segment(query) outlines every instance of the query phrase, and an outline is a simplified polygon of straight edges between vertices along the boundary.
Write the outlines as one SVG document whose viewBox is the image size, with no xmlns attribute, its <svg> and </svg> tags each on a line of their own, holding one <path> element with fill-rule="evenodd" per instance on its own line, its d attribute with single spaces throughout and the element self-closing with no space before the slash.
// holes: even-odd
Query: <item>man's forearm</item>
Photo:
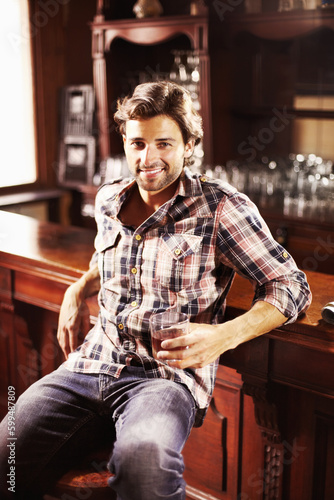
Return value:
<svg viewBox="0 0 334 500">
<path fill-rule="evenodd" d="M 233 336 L 229 338 L 232 344 L 230 348 L 234 348 L 238 345 L 268 332 L 280 326 L 286 322 L 288 318 L 285 317 L 276 307 L 269 303 L 264 301 L 257 301 L 250 310 L 245 313 L 222 325 L 223 328 L 227 326 L 233 331 Z"/>
<path fill-rule="evenodd" d="M 57 335 L 58 341 L 66 357 L 78 346 L 80 333 L 84 336 L 88 332 L 90 327 L 89 310 L 87 305 L 84 300 L 93 295 L 99 291 L 100 285 L 99 273 L 97 265 L 93 265 L 78 281 L 74 283 L 66 290 L 60 310 Z"/>
<path fill-rule="evenodd" d="M 99 292 L 100 286 L 100 278 L 99 273 L 98 266 L 99 265 L 95 264 L 72 286 L 75 286 L 82 299 L 83 300 Z"/>
</svg>

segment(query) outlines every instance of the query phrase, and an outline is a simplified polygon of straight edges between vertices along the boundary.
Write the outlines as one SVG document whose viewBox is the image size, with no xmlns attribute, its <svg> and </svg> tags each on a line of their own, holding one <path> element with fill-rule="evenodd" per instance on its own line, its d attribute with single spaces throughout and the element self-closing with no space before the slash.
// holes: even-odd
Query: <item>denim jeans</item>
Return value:
<svg viewBox="0 0 334 500">
<path fill-rule="evenodd" d="M 97 375 L 73 373 L 62 367 L 46 376 L 27 389 L 17 401 L 15 419 L 15 441 L 9 440 L 7 420 L 3 420 L 0 426 L 0 442 L 1 480 L 0 499 L 32 498 L 36 500 L 49 490 L 63 473 L 76 465 L 81 457 L 102 445 L 110 447 L 110 459 L 108 467 L 113 474 L 110 483 L 120 500 L 156 500 L 161 499 L 180 500 L 185 498 L 184 466 L 181 452 L 192 427 L 196 410 L 194 400 L 187 388 L 169 380 L 147 378 L 143 369 L 135 367 L 125 367 L 119 379 L 101 374 Z M 9 451 L 8 443 L 15 443 L 15 494 L 9 491 L 8 462 Z"/>
</svg>

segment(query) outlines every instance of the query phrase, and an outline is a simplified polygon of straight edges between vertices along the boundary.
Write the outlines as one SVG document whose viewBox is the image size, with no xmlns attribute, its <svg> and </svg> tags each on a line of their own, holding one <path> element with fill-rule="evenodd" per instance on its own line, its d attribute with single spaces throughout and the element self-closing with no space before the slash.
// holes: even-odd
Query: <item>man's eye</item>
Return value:
<svg viewBox="0 0 334 500">
<path fill-rule="evenodd" d="M 165 148 L 171 146 L 171 144 L 167 142 L 160 142 L 158 146 L 162 148 Z"/>
<path fill-rule="evenodd" d="M 141 142 L 133 142 L 132 141 L 131 146 L 137 149 L 140 149 L 144 147 L 144 144 Z"/>
</svg>

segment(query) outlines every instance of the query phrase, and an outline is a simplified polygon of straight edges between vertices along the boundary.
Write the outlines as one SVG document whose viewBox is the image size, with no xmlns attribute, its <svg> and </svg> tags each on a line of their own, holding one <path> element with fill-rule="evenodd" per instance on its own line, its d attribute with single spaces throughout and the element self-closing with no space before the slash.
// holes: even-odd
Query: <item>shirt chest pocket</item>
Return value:
<svg viewBox="0 0 334 500">
<path fill-rule="evenodd" d="M 202 247 L 202 240 L 201 236 L 182 234 L 166 234 L 160 237 L 158 245 L 155 274 L 155 279 L 163 286 L 174 292 L 178 292 L 194 284 L 199 281 L 201 273 Z"/>
<path fill-rule="evenodd" d="M 116 251 L 119 243 L 120 237 L 119 231 L 107 234 L 96 242 L 96 249 L 98 252 L 98 262 L 100 275 L 102 282 L 106 285 L 115 276 L 117 267 L 116 256 Z"/>
</svg>

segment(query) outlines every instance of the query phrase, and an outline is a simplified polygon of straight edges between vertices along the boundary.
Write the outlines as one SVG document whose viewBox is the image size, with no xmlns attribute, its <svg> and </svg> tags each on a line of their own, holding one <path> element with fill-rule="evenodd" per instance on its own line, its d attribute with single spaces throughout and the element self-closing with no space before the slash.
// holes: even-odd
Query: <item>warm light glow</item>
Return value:
<svg viewBox="0 0 334 500">
<path fill-rule="evenodd" d="M 333 158 L 334 154 L 334 146 L 333 142 L 334 128 L 333 120 L 325 118 L 315 118 L 299 117 L 294 120 L 293 139 L 294 151 L 302 151 L 306 153 L 311 152 L 315 152 L 320 156 L 318 161 L 314 154 L 313 160 L 320 164 L 323 158 Z M 295 96 L 294 101 L 294 109 L 309 110 L 334 111 L 334 96 L 316 96 Z"/>
<path fill-rule="evenodd" d="M 32 76 L 28 6 L 28 0 L 12 0 L 8 2 L 1 2 L 0 9 L 0 32 L 1 36 L 0 53 L 0 58 L 2 69 L 2 75 L 0 87 L 1 131 L 1 164 L 0 187 L 36 182 L 35 136 L 34 129 Z"/>
</svg>

